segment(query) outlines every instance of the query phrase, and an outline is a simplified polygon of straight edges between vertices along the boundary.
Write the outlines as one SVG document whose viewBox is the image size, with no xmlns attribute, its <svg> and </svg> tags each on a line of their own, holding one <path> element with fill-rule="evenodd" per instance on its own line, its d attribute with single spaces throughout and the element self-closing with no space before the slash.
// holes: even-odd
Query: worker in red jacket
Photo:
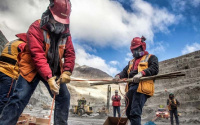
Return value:
<svg viewBox="0 0 200 125">
<path fill-rule="evenodd" d="M 112 101 L 113 111 L 113 116 L 116 117 L 116 110 L 118 114 L 118 117 L 121 117 L 120 111 L 121 101 L 120 103 L 121 97 L 122 96 L 118 95 L 118 90 L 115 90 L 115 95 L 112 96 L 112 99 L 113 103 Z"/>
<path fill-rule="evenodd" d="M 67 88 L 66 83 L 70 83 L 70 76 L 74 68 L 75 60 L 75 53 L 70 34 L 69 27 L 69 20 L 71 9 L 71 5 L 70 0 L 50 0 L 50 4 L 47 10 L 43 14 L 41 20 L 37 20 L 30 26 L 26 36 L 27 38 L 27 44 L 22 52 L 18 56 L 20 75 L 18 80 L 16 86 L 15 90 L 9 101 L 3 110 L 1 115 L 0 120 L 1 125 L 16 125 L 18 119 L 21 114 L 28 103 L 30 98 L 34 91 L 40 81 L 42 81 L 48 89 L 51 96 L 56 95 L 55 99 L 54 120 L 54 125 L 67 125 L 70 102 L 70 94 Z"/>
</svg>

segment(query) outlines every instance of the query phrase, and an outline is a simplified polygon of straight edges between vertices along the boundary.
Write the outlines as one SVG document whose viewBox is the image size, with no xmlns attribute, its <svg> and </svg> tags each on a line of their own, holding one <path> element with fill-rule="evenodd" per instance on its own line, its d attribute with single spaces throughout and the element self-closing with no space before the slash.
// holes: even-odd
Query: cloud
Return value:
<svg viewBox="0 0 200 125">
<path fill-rule="evenodd" d="M 109 63 L 112 65 L 118 65 L 120 63 L 117 61 L 110 61 Z"/>
<path fill-rule="evenodd" d="M 148 47 L 149 49 L 149 53 L 155 54 L 159 54 L 160 53 L 165 52 L 166 48 L 168 45 L 164 45 L 164 42 L 157 42 L 151 47 L 152 48 Z"/>
<path fill-rule="evenodd" d="M 170 2 L 173 10 L 176 12 L 179 11 L 177 12 L 182 12 L 187 10 L 190 9 L 192 8 L 190 7 L 195 7 L 195 8 L 199 7 L 200 3 L 200 0 L 171 0 Z"/>
<path fill-rule="evenodd" d="M 129 61 L 133 59 L 132 53 L 130 52 L 126 54 L 125 61 L 129 62 Z"/>
<path fill-rule="evenodd" d="M 120 3 L 116 1 L 104 0 L 73 0 L 72 3 L 71 24 L 71 32 L 73 37 L 80 43 L 83 41 L 88 43 L 89 45 L 105 47 L 103 46 L 121 47 L 129 45 L 132 38 L 136 36 L 146 36 L 149 41 L 148 44 L 153 44 L 154 33 L 159 32 L 169 32 L 167 27 L 174 24 L 177 22 L 178 18 L 173 14 L 164 8 L 160 8 L 152 6 L 151 4 L 145 1 L 141 0 L 136 0 L 131 3 L 131 7 L 135 12 L 130 12 L 126 11 Z M 1 3 L 0 8 L 0 27 L 5 35 L 9 40 L 13 39 L 16 33 L 25 32 L 27 31 L 30 24 L 41 17 L 42 14 L 46 9 L 49 3 L 49 0 L 28 0 L 24 1 L 18 0 L 7 0 Z"/>
<path fill-rule="evenodd" d="M 40 18 L 42 14 L 46 9 L 49 3 L 49 1 L 45 0 L 7 0 L 3 2 L 1 2 L 0 7 L 0 28 L 9 41 L 15 39 L 15 34 L 25 32 L 27 32 L 29 25 L 35 21 L 35 20 L 40 19 Z"/>
<path fill-rule="evenodd" d="M 108 64 L 106 64 L 106 61 L 100 57 L 98 57 L 98 56 L 87 53 L 82 47 L 76 44 L 75 43 L 76 53 L 76 63 L 78 63 L 80 65 L 85 65 L 95 68 L 99 69 L 107 73 L 112 76 L 117 75 L 115 74 L 119 73 L 119 70 L 115 67 L 112 65 L 112 66 Z"/>
<path fill-rule="evenodd" d="M 187 44 L 182 51 L 182 54 L 185 54 L 190 53 L 195 51 L 200 50 L 200 44 L 196 42 L 190 45 Z"/>
<path fill-rule="evenodd" d="M 131 6 L 134 11 L 132 13 L 125 10 L 120 3 L 116 1 L 104 0 L 74 0 L 72 1 L 73 7 L 72 5 L 71 26 L 71 30 L 74 36 L 80 41 L 86 41 L 91 44 L 98 46 L 104 46 L 121 47 L 129 45 L 132 38 L 136 36 L 140 36 L 145 35 L 152 45 L 153 38 L 155 32 L 165 32 L 163 33 L 169 32 L 167 27 L 176 23 L 178 19 L 176 16 L 165 9 L 152 6 L 151 4 L 142 0 L 137 0 L 133 1 Z"/>
<path fill-rule="evenodd" d="M 172 9 L 175 11 L 179 11 L 182 12 L 180 11 L 185 11 L 185 10 L 187 6 L 186 7 L 187 3 L 188 2 L 181 0 L 171 0 L 170 2 L 172 6 Z"/>
<path fill-rule="evenodd" d="M 192 0 L 190 1 L 191 3 L 194 7 L 198 7 L 200 4 L 200 0 Z"/>
<path fill-rule="evenodd" d="M 76 48 L 77 59 L 76 61 L 82 65 L 89 65 L 93 67 L 98 68 L 112 75 L 118 72 L 117 68 L 110 64 L 115 62 L 112 62 L 106 65 L 106 61 L 100 57 L 93 55 L 87 52 L 97 53 L 95 47 L 101 47 L 110 46 L 114 48 L 124 47 L 130 46 L 130 42 L 132 38 L 136 36 L 140 36 L 144 35 L 147 39 L 148 46 L 152 46 L 156 43 L 153 42 L 155 32 L 169 33 L 168 27 L 175 24 L 179 21 L 179 16 L 176 15 L 170 12 L 165 8 L 156 7 L 147 2 L 143 0 L 135 0 L 130 3 L 133 12 L 125 10 L 121 4 L 117 1 L 105 0 L 72 0 L 72 5 L 71 22 L 70 26 L 72 36 L 74 40 L 77 44 L 78 48 Z M 48 0 L 7 0 L 0 3 L 0 28 L 9 41 L 15 39 L 14 35 L 23 32 L 27 32 L 28 28 L 35 20 L 40 19 L 41 15 L 46 9 L 49 3 Z M 133 57 L 127 56 L 127 61 Z M 83 44 L 84 43 L 83 47 L 78 46 Z"/>
</svg>

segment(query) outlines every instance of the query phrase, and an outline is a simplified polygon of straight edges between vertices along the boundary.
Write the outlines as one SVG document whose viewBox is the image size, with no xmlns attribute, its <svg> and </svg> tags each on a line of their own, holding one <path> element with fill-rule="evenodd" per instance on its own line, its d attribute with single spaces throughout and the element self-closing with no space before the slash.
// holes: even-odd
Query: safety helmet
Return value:
<svg viewBox="0 0 200 125">
<path fill-rule="evenodd" d="M 115 93 L 118 93 L 118 90 L 115 90 Z"/>
<path fill-rule="evenodd" d="M 133 50 L 141 46 L 142 46 L 144 52 L 146 49 L 146 43 L 144 42 L 146 39 L 143 35 L 140 39 L 140 37 L 137 37 L 133 38 L 133 40 L 131 42 L 130 50 L 132 51 Z"/>
<path fill-rule="evenodd" d="M 71 4 L 70 0 L 50 0 L 50 3 L 49 8 L 51 13 L 56 21 L 61 23 L 64 24 L 69 24 L 70 21 L 69 16 L 70 18 L 71 8 Z"/>
<path fill-rule="evenodd" d="M 175 94 L 171 93 L 170 92 L 169 97 L 173 98 L 171 97 L 174 97 L 174 95 Z"/>
</svg>

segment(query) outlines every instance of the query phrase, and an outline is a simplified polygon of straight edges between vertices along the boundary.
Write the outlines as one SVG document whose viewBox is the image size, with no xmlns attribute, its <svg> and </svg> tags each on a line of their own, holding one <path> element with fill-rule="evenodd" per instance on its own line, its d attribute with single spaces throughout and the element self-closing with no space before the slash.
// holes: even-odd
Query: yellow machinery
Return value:
<svg viewBox="0 0 200 125">
<path fill-rule="evenodd" d="M 70 109 L 70 112 L 74 114 L 78 114 L 79 116 L 83 116 L 81 115 L 85 114 L 89 115 L 93 113 L 93 110 L 91 106 L 90 108 L 90 106 L 86 104 L 86 102 L 85 98 L 83 98 L 78 100 L 77 99 L 78 105 L 77 107 L 77 105 L 73 106 L 72 105 L 72 109 Z"/>
</svg>

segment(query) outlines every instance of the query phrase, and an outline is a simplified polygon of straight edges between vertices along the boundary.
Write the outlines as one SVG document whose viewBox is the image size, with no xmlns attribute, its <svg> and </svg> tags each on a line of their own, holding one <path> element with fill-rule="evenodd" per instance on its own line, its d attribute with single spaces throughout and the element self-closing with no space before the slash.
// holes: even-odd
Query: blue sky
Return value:
<svg viewBox="0 0 200 125">
<path fill-rule="evenodd" d="M 132 57 L 129 49 L 130 43 L 133 37 L 141 36 L 144 35 L 147 39 L 147 50 L 158 57 L 160 61 L 180 56 L 200 49 L 200 0 L 125 0 L 75 0 L 71 0 L 72 4 L 71 23 L 71 31 L 76 53 L 76 62 L 80 65 L 86 65 L 103 70 L 104 71 L 113 76 L 124 68 Z M 28 0 L 24 1 L 18 0 L 8 0 L 5 2 L 0 4 L 0 28 L 9 40 L 15 39 L 14 34 L 27 31 L 28 27 L 34 20 L 39 19 L 48 5 L 48 0 Z M 16 3 L 19 5 L 16 7 Z"/>
<path fill-rule="evenodd" d="M 144 1 L 146 2 L 152 6 L 160 9 L 164 9 L 175 16 L 175 19 L 173 23 L 168 26 L 166 31 L 156 31 L 154 32 L 154 36 L 152 40 L 153 41 L 155 45 L 150 45 L 153 47 L 148 49 L 152 52 L 159 58 L 159 61 L 161 61 L 172 58 L 177 57 L 190 52 L 200 49 L 200 14 L 199 16 L 200 8 L 200 1 L 196 1 L 168 0 L 148 0 Z M 112 46 L 116 46 L 115 45 L 113 40 L 113 45 L 108 46 L 104 47 L 98 47 L 91 45 L 96 51 L 94 52 L 87 52 L 89 53 L 100 57 L 104 59 L 108 63 L 113 60 L 118 61 L 118 64 L 114 66 L 120 71 L 126 66 L 127 62 L 124 58 L 129 51 L 129 45 L 126 47 L 113 48 Z M 131 5 L 135 2 L 131 0 L 121 1 L 123 0 L 114 0 L 117 1 L 122 5 L 124 9 L 131 13 L 134 13 L 138 10 L 135 10 Z M 157 46 L 156 44 L 160 44 L 162 46 Z M 152 18 L 157 18 L 157 16 L 156 16 Z M 134 35 L 133 33 L 133 37 L 135 37 Z M 148 43 L 148 38 L 147 41 Z"/>
</svg>

